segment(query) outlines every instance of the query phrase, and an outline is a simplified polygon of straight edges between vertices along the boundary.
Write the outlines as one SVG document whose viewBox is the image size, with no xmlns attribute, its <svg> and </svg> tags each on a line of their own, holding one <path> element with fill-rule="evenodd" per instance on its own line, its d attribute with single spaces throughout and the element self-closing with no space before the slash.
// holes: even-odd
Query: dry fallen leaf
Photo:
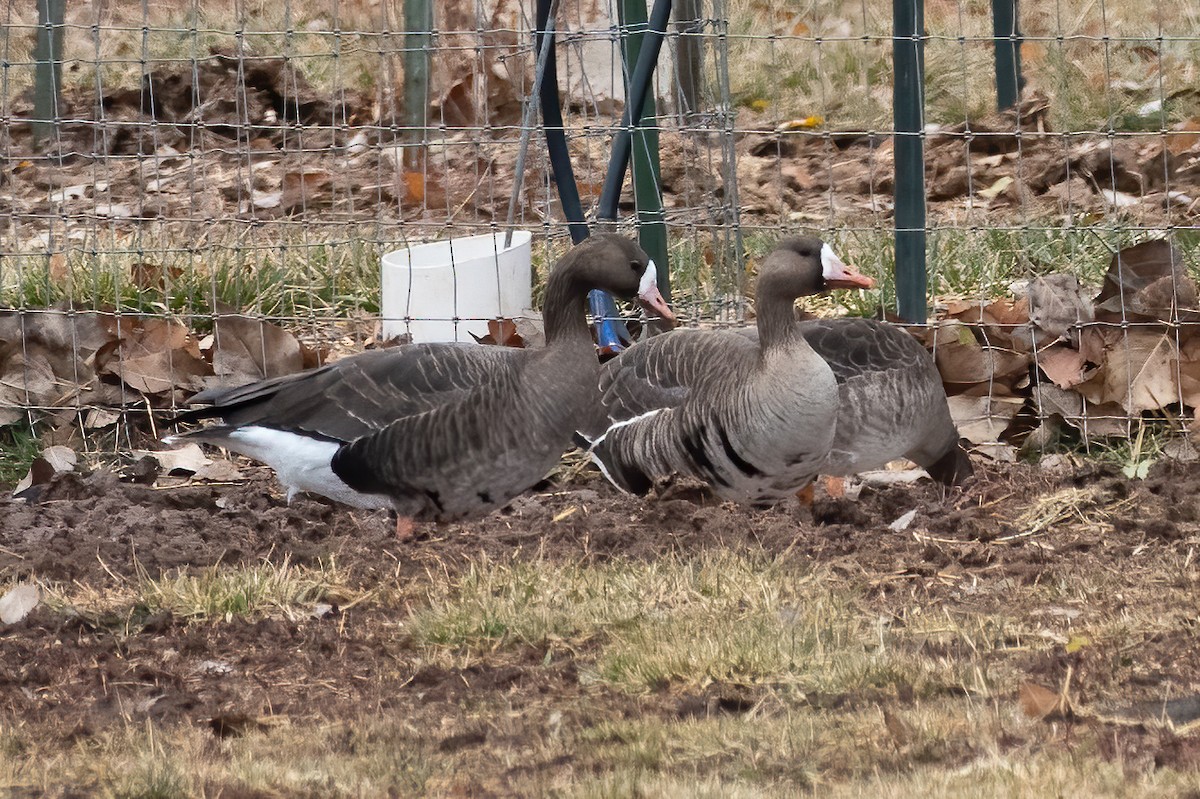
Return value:
<svg viewBox="0 0 1200 799">
<path fill-rule="evenodd" d="M 488 333 L 483 336 L 476 336 L 471 334 L 477 343 L 488 345 L 494 345 L 516 348 L 526 348 L 526 343 L 518 331 L 518 326 L 513 320 L 506 318 L 488 320 Z"/>
<path fill-rule="evenodd" d="M 107 427 L 118 422 L 121 418 L 121 412 L 117 410 L 101 407 L 90 407 L 84 417 L 83 426 L 89 430 L 94 430 Z"/>
<path fill-rule="evenodd" d="M 944 322 L 937 327 L 934 333 L 934 353 L 936 365 L 946 383 L 964 385 L 991 382 L 1006 382 L 1013 383 L 1027 374 L 1030 356 L 1025 353 L 994 347 L 986 347 L 979 343 L 971 329 L 958 322 Z"/>
<path fill-rule="evenodd" d="M 1177 379 L 1178 353 L 1172 333 L 1138 328 L 1125 331 L 1113 331 L 1116 335 L 1107 338 L 1100 366 L 1084 381 L 1075 387 L 1088 401 L 1096 403 L 1118 402 L 1129 414 L 1158 409 L 1180 400 L 1180 387 Z"/>
<path fill-rule="evenodd" d="M 1069 705 L 1064 696 L 1035 683 L 1029 682 L 1023 682 L 1019 689 L 1019 700 L 1023 713 L 1030 718 L 1037 720 L 1052 720 L 1064 717 L 1069 711 Z"/>
<path fill-rule="evenodd" d="M 1016 299 L 999 298 L 985 303 L 977 302 L 955 301 L 947 306 L 947 315 L 961 322 L 978 328 L 980 338 L 988 346 L 1026 352 L 1033 348 L 1029 333 L 1030 319 L 1028 297 Z"/>
<path fill-rule="evenodd" d="M 1181 253 L 1168 240 L 1149 240 L 1121 250 L 1114 255 L 1110 263 L 1101 292 L 1095 299 L 1096 319 L 1103 321 L 1120 321 L 1131 318 L 1170 319 L 1172 309 L 1195 306 L 1197 293 L 1196 285 L 1186 274 Z"/>
<path fill-rule="evenodd" d="M 141 289 L 163 289 L 171 282 L 177 280 L 183 273 L 183 269 L 178 266 L 166 266 L 149 262 L 137 262 L 131 266 L 130 280 Z"/>
<path fill-rule="evenodd" d="M 1080 429 L 1085 439 L 1104 438 L 1128 438 L 1130 434 L 1130 417 L 1118 403 L 1097 404 L 1084 402 L 1082 415 L 1077 421 L 1067 420 Z"/>
<path fill-rule="evenodd" d="M 1010 176 L 1003 176 L 998 179 L 990 186 L 977 192 L 979 196 L 990 200 L 994 199 L 1014 182 L 1014 178 Z"/>
<path fill-rule="evenodd" d="M 998 441 L 1024 403 L 1024 398 L 997 396 L 975 396 L 957 395 L 948 397 L 949 410 L 961 436 L 976 444 Z"/>
<path fill-rule="evenodd" d="M 54 283 L 61 285 L 70 285 L 71 275 L 66 255 L 61 252 L 56 252 L 49 257 L 48 268 L 49 276 Z"/>
<path fill-rule="evenodd" d="M 210 373 L 210 368 L 201 355 L 196 340 L 183 324 L 175 320 L 151 318 L 134 322 L 129 328 L 120 330 L 121 338 L 117 346 L 102 349 L 96 356 L 98 371 L 102 374 L 115 375 L 133 390 L 146 394 L 157 394 L 180 388 L 196 390 L 202 386 L 201 378 Z"/>
<path fill-rule="evenodd" d="M 0 357 L 0 426 L 15 423 L 26 417 L 26 408 L 53 405 L 60 395 L 60 384 L 48 359 L 43 354 L 45 349 L 30 347 L 27 354 L 15 350 L 7 359 Z"/>
<path fill-rule="evenodd" d="M 1024 681 L 1019 687 L 1019 700 L 1023 713 L 1028 717 L 1039 720 L 1043 719 L 1058 708 L 1060 697 L 1056 692 L 1034 683 Z"/>
<path fill-rule="evenodd" d="M 195 474 L 214 462 L 206 456 L 198 444 L 189 443 L 176 449 L 151 451 L 138 451 L 133 454 L 142 457 L 152 457 L 159 463 L 162 468 L 163 473 L 170 474 L 176 472 Z"/>
<path fill-rule="evenodd" d="M 421 172 L 409 171 L 403 172 L 403 180 L 405 191 L 403 202 L 407 204 L 421 204 L 425 198 L 425 180 L 424 176 Z"/>
<path fill-rule="evenodd" d="M 1193 117 L 1173 126 L 1173 132 L 1166 135 L 1166 148 L 1174 156 L 1181 156 L 1200 147 L 1200 117 Z"/>
<path fill-rule="evenodd" d="M 243 480 L 244 476 L 231 461 L 221 458 L 213 458 L 210 463 L 202 467 L 194 473 L 194 479 L 216 482 L 231 482 Z"/>
<path fill-rule="evenodd" d="M 1056 385 L 1064 389 L 1068 389 L 1082 382 L 1085 365 L 1085 358 L 1080 352 L 1062 344 L 1055 344 L 1038 352 L 1035 359 L 1036 364 L 1047 377 Z"/>
<path fill-rule="evenodd" d="M 78 458 L 77 453 L 69 447 L 61 446 L 46 447 L 33 461 L 28 472 L 17 485 L 12 493 L 14 497 L 30 496 L 25 493 L 30 489 L 47 484 L 58 474 L 74 471 Z"/>
<path fill-rule="evenodd" d="M 304 358 L 299 342 L 290 332 L 279 326 L 262 320 L 240 315 L 218 316 L 214 339 L 213 370 L 224 384 L 240 384 L 301 371 L 304 366 Z"/>
<path fill-rule="evenodd" d="M 1074 275 L 1057 273 L 1037 278 L 1030 282 L 1028 289 L 1029 311 L 1030 321 L 1052 340 L 1068 336 L 1071 330 L 1082 323 L 1090 322 L 1095 314 L 1087 292 Z"/>
<path fill-rule="evenodd" d="M 40 600 L 40 592 L 37 586 L 26 583 L 21 583 L 16 585 L 0 598 L 0 622 L 7 624 L 13 624 L 24 619 L 38 604 Z"/>
<path fill-rule="evenodd" d="M 1179 367 L 1180 393 L 1184 404 L 1194 409 L 1200 409 L 1200 338 L 1195 336 L 1182 342 L 1179 349 Z"/>
<path fill-rule="evenodd" d="M 284 211 L 301 210 L 314 203 L 317 199 L 328 187 L 332 183 L 333 177 L 329 172 L 319 169 L 305 169 L 286 172 L 283 177 L 281 188 L 280 204 Z"/>
</svg>

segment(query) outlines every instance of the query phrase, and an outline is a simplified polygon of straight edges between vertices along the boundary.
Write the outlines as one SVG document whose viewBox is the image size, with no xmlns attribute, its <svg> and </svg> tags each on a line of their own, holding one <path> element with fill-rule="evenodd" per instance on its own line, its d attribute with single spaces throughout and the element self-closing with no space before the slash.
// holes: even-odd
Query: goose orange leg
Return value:
<svg viewBox="0 0 1200 799">
<path fill-rule="evenodd" d="M 827 496 L 834 498 L 842 498 L 845 494 L 845 479 L 841 477 L 822 477 Z M 811 507 L 815 500 L 815 491 L 816 481 L 814 480 L 796 492 L 797 499 L 804 506 Z"/>
<path fill-rule="evenodd" d="M 415 526 L 413 519 L 410 517 L 396 515 L 396 537 L 398 541 L 406 541 L 411 540 L 414 534 Z"/>
</svg>

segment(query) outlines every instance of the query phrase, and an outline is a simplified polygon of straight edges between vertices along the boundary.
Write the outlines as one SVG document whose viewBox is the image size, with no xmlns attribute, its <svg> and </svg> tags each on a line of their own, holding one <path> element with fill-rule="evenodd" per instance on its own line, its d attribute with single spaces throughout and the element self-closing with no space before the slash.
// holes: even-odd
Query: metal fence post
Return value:
<svg viewBox="0 0 1200 799">
<path fill-rule="evenodd" d="M 56 133 L 60 116 L 61 81 L 62 73 L 62 47 L 64 31 L 65 0 L 38 0 L 39 24 L 37 30 L 36 47 L 34 57 L 36 61 L 34 119 L 32 126 L 34 140 L 38 145 Z"/>
<path fill-rule="evenodd" d="M 923 323 L 927 320 L 926 225 L 923 149 L 923 77 L 924 73 L 923 52 L 924 30 L 923 0 L 893 0 L 894 28 L 893 42 L 894 82 L 893 90 L 895 175 L 895 276 L 898 314 L 907 322 Z"/>
<path fill-rule="evenodd" d="M 679 101 L 679 119 L 681 124 L 688 125 L 699 113 L 703 81 L 704 58 L 702 44 L 699 36 L 703 31 L 704 25 L 702 15 L 701 0 L 676 0 L 674 5 L 675 29 L 678 34 L 676 52 L 677 73 Z"/>
<path fill-rule="evenodd" d="M 1018 0 L 992 0 L 992 5 L 997 97 L 997 106 L 1000 111 L 1015 106 L 1024 83 L 1021 67 L 1020 53 L 1021 37 L 1018 18 Z"/>
<path fill-rule="evenodd" d="M 404 66 L 404 114 L 407 137 L 411 145 L 419 144 L 425 140 L 429 97 L 429 79 L 433 22 L 432 0 L 404 0 L 405 49 L 403 62 Z M 406 155 L 406 161 L 413 166 L 418 159 L 416 147 L 410 147 Z"/>
<path fill-rule="evenodd" d="M 626 115 L 633 130 L 629 138 L 634 193 L 639 225 L 639 244 L 659 265 L 658 284 L 663 297 L 670 301 L 670 284 L 666 229 L 660 193 L 659 135 L 656 126 L 656 103 L 652 86 L 653 68 L 657 62 L 657 50 L 661 45 L 671 10 L 671 0 L 655 0 L 655 20 L 649 20 L 644 0 L 621 0 L 618 6 L 620 25 L 625 28 L 639 27 L 636 33 L 627 33 L 622 40 L 628 103 L 637 103 L 639 86 L 646 89 L 640 108 L 628 108 Z M 656 49 L 649 61 L 650 71 L 644 75 L 637 68 L 644 43 Z M 614 141 L 612 159 L 623 158 L 618 143 L 624 137 L 618 136 Z M 651 119 L 651 127 L 642 127 L 642 120 Z M 649 42 L 648 35 L 658 37 Z"/>
</svg>

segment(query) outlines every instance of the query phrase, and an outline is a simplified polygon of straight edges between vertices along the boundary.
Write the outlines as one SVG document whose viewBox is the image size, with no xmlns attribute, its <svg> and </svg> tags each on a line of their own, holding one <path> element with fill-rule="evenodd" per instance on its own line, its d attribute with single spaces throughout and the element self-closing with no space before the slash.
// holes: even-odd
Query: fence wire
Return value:
<svg viewBox="0 0 1200 799">
<path fill-rule="evenodd" d="M 289 0 L 265 5 L 233 0 L 88 4 L 67 0 L 60 40 L 61 94 L 48 117 L 39 110 L 39 4 L 8 3 L 0 48 L 0 404 L 0 426 L 107 452 L 143 446 L 164 414 L 204 386 L 296 369 L 379 343 L 381 258 L 420 242 L 505 231 L 521 136 L 532 138 L 513 226 L 533 235 L 533 305 L 549 266 L 570 240 L 540 130 L 521 128 L 535 70 L 531 3 L 501 0 L 434 4 L 432 32 L 408 30 L 401 0 Z M 1145 0 L 1023 4 L 1019 16 L 1024 90 L 1016 107 L 997 111 L 992 6 L 962 0 L 925 3 L 924 152 L 931 326 L 915 332 L 934 350 L 963 434 L 998 458 L 1013 457 L 1018 446 L 1131 435 L 1153 426 L 1186 433 L 1200 404 L 1200 337 L 1195 336 L 1200 200 L 1200 13 L 1187 4 Z M 692 324 L 752 323 L 754 265 L 785 232 L 816 232 L 883 285 L 882 293 L 816 298 L 805 307 L 819 313 L 891 314 L 895 306 L 891 15 L 888 6 L 852 0 L 782 4 L 761 0 L 679 1 L 656 74 L 654 116 L 675 306 Z M 556 51 L 572 165 L 585 206 L 594 213 L 626 96 L 618 8 L 609 0 L 561 0 Z M 637 215 L 627 188 L 618 225 L 632 233 Z"/>
</svg>

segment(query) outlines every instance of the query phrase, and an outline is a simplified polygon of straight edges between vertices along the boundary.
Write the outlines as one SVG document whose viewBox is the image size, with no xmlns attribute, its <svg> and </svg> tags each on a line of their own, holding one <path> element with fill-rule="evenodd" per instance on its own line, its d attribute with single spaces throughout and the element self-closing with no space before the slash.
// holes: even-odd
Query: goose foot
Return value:
<svg viewBox="0 0 1200 799">
<path fill-rule="evenodd" d="M 796 492 L 796 497 L 801 505 L 811 509 L 814 503 L 815 495 L 815 482 L 810 482 Z"/>
<path fill-rule="evenodd" d="M 415 523 L 411 517 L 401 516 L 397 515 L 396 520 L 395 534 L 398 541 L 409 541 L 414 537 Z"/>
</svg>

